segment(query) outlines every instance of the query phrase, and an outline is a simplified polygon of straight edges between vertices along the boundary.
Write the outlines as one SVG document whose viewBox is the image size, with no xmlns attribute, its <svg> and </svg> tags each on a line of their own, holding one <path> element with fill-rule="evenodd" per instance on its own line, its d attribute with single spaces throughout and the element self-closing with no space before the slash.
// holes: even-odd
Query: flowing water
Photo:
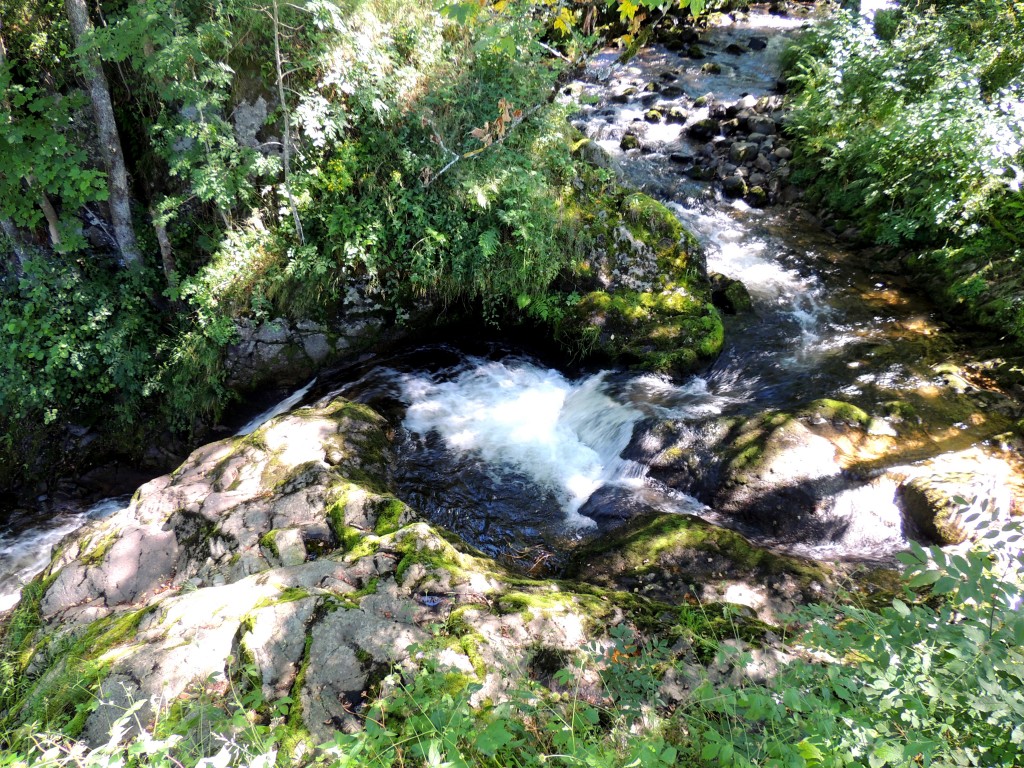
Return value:
<svg viewBox="0 0 1024 768">
<path fill-rule="evenodd" d="M 584 78 L 569 89 L 582 102 L 576 125 L 605 149 L 627 183 L 663 200 L 704 245 L 709 269 L 743 281 L 753 297 L 754 314 L 727 319 L 727 342 L 721 358 L 704 374 L 682 381 L 621 371 L 566 373 L 503 342 L 429 346 L 364 363 L 358 373 L 310 384 L 246 423 L 237 434 L 248 434 L 264 421 L 295 406 L 340 394 L 378 408 L 398 426 L 393 482 L 398 494 L 422 513 L 489 553 L 523 566 L 541 562 L 643 510 L 695 515 L 739 530 L 765 545 L 820 558 L 885 560 L 905 545 L 909 528 L 896 501 L 897 480 L 884 474 L 887 462 L 871 455 L 871 438 L 891 449 L 901 418 L 888 403 L 915 403 L 919 426 L 907 433 L 905 462 L 984 442 L 986 417 L 973 408 L 1008 409 L 1006 397 L 977 388 L 967 408 L 960 390 L 951 390 L 933 366 L 964 358 L 925 305 L 895 274 L 873 277 L 859 255 L 842 248 L 796 207 L 759 210 L 722 198 L 712 185 L 681 174 L 677 158 L 700 153 L 678 123 L 647 126 L 644 152 L 624 153 L 618 146 L 624 133 L 638 125 L 646 108 L 685 105 L 689 124 L 708 114 L 692 105 L 695 98 L 711 92 L 719 102 L 769 94 L 777 82 L 779 51 L 805 20 L 753 14 L 748 22 L 710 30 L 700 43 L 720 66 L 715 73 L 655 46 L 625 65 L 611 52 L 595 57 Z M 797 410 L 822 397 L 854 402 L 875 418 L 859 445 L 840 456 L 850 439 L 839 428 L 832 453 L 812 444 L 796 454 L 802 474 L 828 482 L 827 498 L 808 514 L 742 515 L 715 510 L 723 423 Z M 0 612 L 13 603 L 19 585 L 45 565 L 51 545 L 88 519 L 124 501 L 113 501 L 0 531 Z M 649 466 L 665 444 L 685 445 L 697 468 L 685 479 Z M 614 95 L 657 79 L 673 79 L 682 91 L 674 101 L 658 95 L 621 104 Z M 730 43 L 749 45 L 755 36 L 764 49 L 739 55 L 724 52 Z"/>
</svg>

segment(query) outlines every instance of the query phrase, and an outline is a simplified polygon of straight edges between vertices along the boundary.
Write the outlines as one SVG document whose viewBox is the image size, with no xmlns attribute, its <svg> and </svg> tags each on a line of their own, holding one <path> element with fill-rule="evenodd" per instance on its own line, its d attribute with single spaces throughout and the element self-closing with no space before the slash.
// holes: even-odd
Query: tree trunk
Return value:
<svg viewBox="0 0 1024 768">
<path fill-rule="evenodd" d="M 108 84 L 99 58 L 96 54 L 85 50 L 84 45 L 92 27 L 85 0 L 65 0 L 65 7 L 78 51 L 80 68 L 86 81 L 93 110 L 101 150 L 107 170 L 111 219 L 115 238 L 119 246 L 124 263 L 130 267 L 142 263 L 131 220 L 129 186 L 123 153 L 115 121 Z"/>
<path fill-rule="evenodd" d="M 20 275 L 23 271 L 23 264 L 26 258 L 26 254 L 18 233 L 16 225 L 10 218 L 2 217 L 0 221 L 0 228 L 9 241 L 14 258 L 15 273 Z M 6 67 L 6 49 L 2 36 L 0 36 L 0 67 Z M 6 92 L 0 98 L 0 103 L 6 110 L 10 110 Z"/>
<path fill-rule="evenodd" d="M 172 245 L 168 236 L 165 226 L 155 210 L 151 210 L 150 213 L 159 247 L 161 255 L 163 268 L 168 286 L 173 290 L 177 290 L 176 269 L 176 262 L 173 251 Z"/>
<path fill-rule="evenodd" d="M 59 227 L 59 218 L 55 209 L 45 191 L 41 189 L 38 192 L 40 199 L 40 206 L 44 214 L 47 224 L 52 246 L 56 248 L 61 242 Z M 36 179 L 32 174 L 24 179 L 29 189 L 35 191 L 36 183 Z"/>
<path fill-rule="evenodd" d="M 288 108 L 284 83 L 284 75 L 280 44 L 280 30 L 279 7 L 277 0 L 272 0 L 272 16 L 274 40 L 275 66 L 278 92 L 283 118 L 283 143 L 282 160 L 284 187 L 296 228 L 296 234 L 301 245 L 305 244 L 300 215 L 290 185 L 290 154 L 291 150 L 290 121 L 290 113 Z"/>
</svg>

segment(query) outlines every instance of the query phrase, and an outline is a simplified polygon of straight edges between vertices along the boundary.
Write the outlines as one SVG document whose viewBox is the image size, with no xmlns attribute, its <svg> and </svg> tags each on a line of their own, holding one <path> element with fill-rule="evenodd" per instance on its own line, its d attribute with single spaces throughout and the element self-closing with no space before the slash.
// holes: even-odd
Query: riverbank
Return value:
<svg viewBox="0 0 1024 768">
<path fill-rule="evenodd" d="M 1024 287 L 1015 266 L 1022 257 L 1024 197 L 1020 186 L 1024 144 L 1024 81 L 1021 76 L 1024 30 L 1018 4 L 994 1 L 966 7 L 893 5 L 868 16 L 844 11 L 806 37 L 789 53 L 788 74 L 791 87 L 789 130 L 798 142 L 793 175 L 807 190 L 807 201 L 823 210 L 825 224 L 849 242 L 881 246 L 879 259 L 900 259 L 957 322 L 980 324 L 1003 340 L 1003 363 L 996 370 L 1018 386 L 1024 334 Z"/>
</svg>

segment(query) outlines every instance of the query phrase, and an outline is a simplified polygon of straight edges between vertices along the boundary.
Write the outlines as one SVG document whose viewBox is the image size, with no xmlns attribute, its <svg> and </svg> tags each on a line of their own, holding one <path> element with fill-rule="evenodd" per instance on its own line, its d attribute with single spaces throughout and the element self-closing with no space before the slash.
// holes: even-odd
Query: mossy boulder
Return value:
<svg viewBox="0 0 1024 768">
<path fill-rule="evenodd" d="M 752 311 L 753 307 L 751 296 L 745 285 L 740 281 L 718 273 L 710 273 L 710 277 L 712 304 L 726 314 L 744 314 Z"/>
<path fill-rule="evenodd" d="M 594 542 L 574 555 L 569 570 L 570 576 L 604 587 L 641 594 L 650 599 L 673 602 L 696 598 L 702 601 L 726 600 L 745 603 L 768 618 L 774 611 L 789 609 L 795 604 L 820 597 L 833 581 L 832 573 L 825 565 L 804 559 L 780 555 L 758 546 L 736 532 L 712 525 L 696 517 L 650 513 L 638 517 L 619 530 Z"/>
<path fill-rule="evenodd" d="M 197 449 L 177 471 L 141 487 L 128 507 L 70 537 L 44 574 L 27 586 L 21 603 L 0 627 L 0 658 L 19 683 L 0 690 L 0 729 L 7 733 L 23 727 L 58 730 L 94 745 L 106 742 L 113 722 L 137 702 L 133 728 L 152 729 L 198 696 L 216 704 L 230 690 L 252 698 L 255 717 L 275 717 L 274 700 L 289 697 L 288 740 L 281 745 L 283 760 L 330 739 L 335 731 L 358 729 L 368 697 L 386 695 L 386 675 L 395 668 L 409 670 L 429 658 L 457 679 L 480 684 L 473 703 L 497 701 L 521 676 L 547 674 L 541 657 L 567 658 L 595 640 L 606 643 L 610 626 L 625 621 L 652 631 L 668 631 L 680 621 L 680 608 L 618 592 L 614 585 L 526 578 L 512 574 L 453 537 L 415 519 L 415 512 L 388 492 L 386 473 L 390 450 L 385 421 L 368 408 L 339 399 L 321 407 L 302 409 L 275 419 L 248 436 L 228 439 Z M 707 611 L 724 620 L 726 613 L 711 606 Z"/>
<path fill-rule="evenodd" d="M 721 319 L 712 303 L 700 246 L 668 208 L 641 192 L 620 195 L 607 212 L 599 238 L 604 248 L 594 256 L 597 289 L 586 292 L 573 309 L 572 316 L 562 332 L 579 339 L 579 346 L 613 361 L 647 370 L 684 375 L 714 359 L 720 351 L 725 337 Z"/>
</svg>

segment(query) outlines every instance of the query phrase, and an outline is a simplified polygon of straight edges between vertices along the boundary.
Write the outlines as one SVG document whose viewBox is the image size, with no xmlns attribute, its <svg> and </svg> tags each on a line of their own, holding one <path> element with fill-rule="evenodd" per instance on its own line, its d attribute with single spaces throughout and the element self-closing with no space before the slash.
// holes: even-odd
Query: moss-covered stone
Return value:
<svg viewBox="0 0 1024 768">
<path fill-rule="evenodd" d="M 869 414 L 861 408 L 848 402 L 833 399 L 823 398 L 815 401 L 800 411 L 798 415 L 805 418 L 841 423 L 866 429 L 872 421 Z"/>
<path fill-rule="evenodd" d="M 752 543 L 740 534 L 688 516 L 655 514 L 648 514 L 633 521 L 620 531 L 586 546 L 573 556 L 568 572 L 573 577 L 600 584 L 628 586 L 628 582 L 646 574 L 655 574 L 664 579 L 671 575 L 697 580 L 723 573 L 720 569 L 724 561 L 732 574 L 793 575 L 806 582 L 828 580 L 829 572 L 826 567 L 808 560 L 776 554 Z M 716 555 L 717 566 L 709 568 L 707 555 Z"/>
<path fill-rule="evenodd" d="M 640 142 L 638 137 L 634 134 L 630 133 L 626 133 L 620 141 L 620 148 L 626 151 L 638 149 L 640 148 Z"/>
<path fill-rule="evenodd" d="M 559 332 L 583 341 L 578 345 L 613 361 L 655 371 L 683 375 L 717 357 L 725 338 L 720 316 L 712 304 L 699 244 L 667 207 L 643 193 L 624 194 L 607 212 L 600 229 L 605 248 L 600 270 L 600 286 L 583 294 Z"/>
</svg>

